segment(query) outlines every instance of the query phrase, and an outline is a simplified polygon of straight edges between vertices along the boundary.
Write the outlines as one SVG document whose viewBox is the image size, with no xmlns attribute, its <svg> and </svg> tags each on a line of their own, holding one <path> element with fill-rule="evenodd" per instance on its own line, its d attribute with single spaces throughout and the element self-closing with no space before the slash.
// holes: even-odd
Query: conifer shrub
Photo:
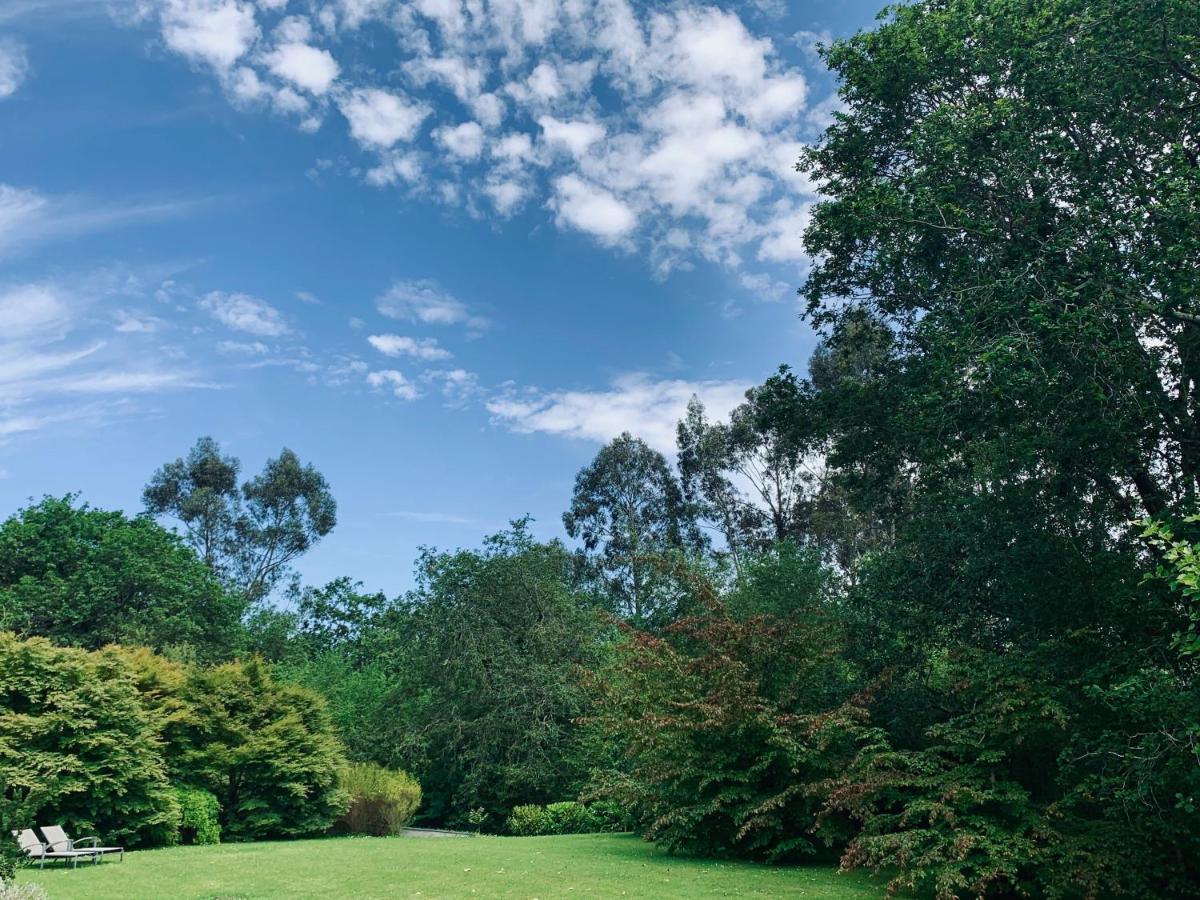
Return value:
<svg viewBox="0 0 1200 900">
<path fill-rule="evenodd" d="M 398 835 L 411 821 L 421 801 L 421 789 L 419 783 L 406 772 L 388 769 L 372 763 L 353 763 L 342 769 L 341 786 L 349 797 L 349 807 L 339 819 L 336 828 L 344 832 L 379 836 Z"/>
</svg>

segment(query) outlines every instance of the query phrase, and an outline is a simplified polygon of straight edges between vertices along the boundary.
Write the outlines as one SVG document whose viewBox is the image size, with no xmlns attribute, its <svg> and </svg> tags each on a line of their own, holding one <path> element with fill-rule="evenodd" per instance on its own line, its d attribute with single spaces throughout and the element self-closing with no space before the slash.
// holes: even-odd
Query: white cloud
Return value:
<svg viewBox="0 0 1200 900">
<path fill-rule="evenodd" d="M 253 5 L 235 0 L 166 0 L 161 4 L 162 34 L 168 47 L 193 60 L 207 63 L 219 71 L 227 71 L 247 53 L 260 34 Z"/>
<path fill-rule="evenodd" d="M 684 416 L 688 402 L 694 396 L 701 399 L 713 419 L 723 418 L 744 399 L 744 393 L 752 385 L 742 381 L 711 381 L 655 380 L 644 374 L 634 373 L 619 377 L 608 390 L 512 393 L 492 399 L 485 405 L 495 420 L 518 432 L 527 433 L 537 432 L 605 443 L 627 430 L 666 455 L 675 452 L 676 423 Z"/>
<path fill-rule="evenodd" d="M 584 230 L 607 245 L 643 250 L 660 275 L 705 259 L 738 272 L 786 270 L 792 278 L 806 262 L 787 233 L 798 205 L 780 199 L 812 199 L 812 184 L 792 169 L 797 153 L 829 119 L 835 99 L 812 103 L 804 70 L 783 57 L 773 41 L 746 23 L 762 21 L 709 3 L 639 4 L 632 1 L 463 0 L 343 0 L 287 6 L 288 16 L 279 21 L 278 0 L 261 0 L 257 17 L 249 0 L 143 0 L 158 3 L 167 46 L 217 67 L 221 84 L 235 103 L 273 109 L 293 117 L 302 130 L 315 131 L 331 104 L 339 109 L 366 159 L 345 167 L 373 187 L 400 187 L 406 195 L 462 207 L 472 216 L 508 217 L 525 206 L 550 210 L 560 228 Z M 384 34 L 396 45 L 398 58 L 372 64 Z M 807 45 L 811 36 L 800 34 L 785 43 Z"/>
<path fill-rule="evenodd" d="M 113 314 L 117 321 L 113 329 L 120 333 L 133 333 L 146 334 L 158 332 L 167 325 L 163 319 L 146 313 L 123 309 L 119 309 Z"/>
<path fill-rule="evenodd" d="M 416 339 L 411 337 L 392 334 L 369 335 L 367 342 L 383 355 L 394 357 L 405 355 L 426 361 L 436 361 L 450 359 L 453 355 L 444 348 L 440 347 L 436 339 L 428 338 Z"/>
<path fill-rule="evenodd" d="M 201 203 L 188 200 L 136 202 L 113 206 L 100 206 L 82 198 L 47 197 L 34 190 L 0 183 L 0 256 L 44 241 L 114 228 L 144 220 L 176 216 L 196 208 Z"/>
<path fill-rule="evenodd" d="M 14 94 L 26 79 L 29 73 L 28 57 L 24 45 L 14 40 L 0 38 L 0 101 Z"/>
<path fill-rule="evenodd" d="M 162 320 L 117 309 L 117 327 L 104 309 L 113 297 L 142 296 L 141 280 L 128 273 L 101 272 L 60 282 L 24 283 L 0 288 L 0 441 L 57 425 L 102 425 L 114 416 L 137 412 L 136 395 L 171 390 L 210 386 L 181 364 L 165 364 L 165 353 L 146 351 L 146 340 Z M 80 407 L 78 395 L 104 398 Z M 138 321 L 138 328 L 121 328 L 122 323 Z"/>
<path fill-rule="evenodd" d="M 49 332 L 60 334 L 72 318 L 67 304 L 56 289 L 46 284 L 25 284 L 10 288 L 0 293 L 0 341 L 14 341 Z"/>
<path fill-rule="evenodd" d="M 520 208 L 528 194 L 528 189 L 523 183 L 510 179 L 489 181 L 482 190 L 492 201 L 497 211 L 504 216 L 508 216 Z"/>
<path fill-rule="evenodd" d="M 229 293 L 213 291 L 204 295 L 198 302 L 199 307 L 205 310 L 225 326 L 231 329 L 261 336 L 280 336 L 290 333 L 290 329 L 281 313 L 267 302 L 243 293 Z"/>
<path fill-rule="evenodd" d="M 789 209 L 784 206 L 777 217 L 772 221 L 768 234 L 761 242 L 758 253 L 758 259 L 780 262 L 802 262 L 807 256 L 803 243 L 803 233 L 807 226 L 811 215 L 811 206 L 806 204 L 797 208 Z"/>
<path fill-rule="evenodd" d="M 366 379 L 369 385 L 376 389 L 388 389 L 397 398 L 408 401 L 417 399 L 420 395 L 419 391 L 416 386 L 397 370 L 381 370 L 368 373 Z"/>
<path fill-rule="evenodd" d="M 246 355 L 257 356 L 269 353 L 269 347 L 261 341 L 246 342 L 230 341 L 220 341 L 216 346 L 218 352 L 225 355 Z"/>
<path fill-rule="evenodd" d="M 538 122 L 548 142 L 566 147 L 575 157 L 582 156 L 591 145 L 604 138 L 606 132 L 603 126 L 593 122 L 583 121 L 561 121 L 549 115 L 539 117 Z"/>
<path fill-rule="evenodd" d="M 637 217 L 630 207 L 607 190 L 588 183 L 573 174 L 558 178 L 555 185 L 556 194 L 555 205 L 559 220 L 575 228 L 591 233 L 604 242 L 614 243 L 635 227 Z"/>
<path fill-rule="evenodd" d="M 359 143 L 366 147 L 380 149 L 389 148 L 399 141 L 410 141 L 416 136 L 421 124 L 430 112 L 426 106 L 408 101 L 392 93 L 372 88 L 354 90 L 339 100 L 339 108 L 349 123 L 351 134 Z"/>
<path fill-rule="evenodd" d="M 432 325 L 464 325 L 471 331 L 481 331 L 490 325 L 489 320 L 471 312 L 467 305 L 446 291 L 434 281 L 433 280 L 399 281 L 377 300 L 377 309 L 384 315 L 392 318 Z"/>
<path fill-rule="evenodd" d="M 450 406 L 462 406 L 483 394 L 476 374 L 462 368 L 430 370 L 422 374 L 421 378 L 423 382 L 440 386 L 443 396 Z"/>
<path fill-rule="evenodd" d="M 484 135 L 482 127 L 478 123 L 471 121 L 455 126 L 438 129 L 435 134 L 440 143 L 456 157 L 463 160 L 476 160 L 481 154 L 483 149 Z"/>
<path fill-rule="evenodd" d="M 317 96 L 325 94 L 339 74 L 340 68 L 331 54 L 326 50 L 301 43 L 284 43 L 266 55 L 266 62 L 270 70 L 276 75 Z"/>
</svg>

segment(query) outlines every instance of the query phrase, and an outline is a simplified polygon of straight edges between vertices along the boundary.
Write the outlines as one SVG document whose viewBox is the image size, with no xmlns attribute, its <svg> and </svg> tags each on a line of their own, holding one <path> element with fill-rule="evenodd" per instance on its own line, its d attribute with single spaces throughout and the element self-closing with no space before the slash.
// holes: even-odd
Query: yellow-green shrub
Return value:
<svg viewBox="0 0 1200 900">
<path fill-rule="evenodd" d="M 406 772 L 387 769 L 372 763 L 353 763 L 342 769 L 341 787 L 350 797 L 350 806 L 338 822 L 338 829 L 356 834 L 385 835 L 397 835 L 412 819 L 421 801 L 421 789 L 419 783 Z"/>
</svg>

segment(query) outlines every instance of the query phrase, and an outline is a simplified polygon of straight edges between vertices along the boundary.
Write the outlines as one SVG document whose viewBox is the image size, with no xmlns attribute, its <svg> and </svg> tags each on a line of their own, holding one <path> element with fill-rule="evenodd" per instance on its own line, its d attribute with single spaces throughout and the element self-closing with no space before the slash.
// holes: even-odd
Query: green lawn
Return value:
<svg viewBox="0 0 1200 900">
<path fill-rule="evenodd" d="M 731 897 L 879 898 L 884 893 L 878 883 L 861 874 L 838 875 L 832 867 L 775 867 L 670 857 L 634 836 L 586 835 L 582 836 L 527 838 L 480 837 L 459 839 L 353 838 L 160 849 L 127 853 L 125 861 L 53 870 L 24 869 L 18 880 L 41 883 L 55 900 L 198 900 L 257 900 L 261 898 L 438 898 L 457 897 L 568 898 L 581 897 L 680 898 Z"/>
</svg>

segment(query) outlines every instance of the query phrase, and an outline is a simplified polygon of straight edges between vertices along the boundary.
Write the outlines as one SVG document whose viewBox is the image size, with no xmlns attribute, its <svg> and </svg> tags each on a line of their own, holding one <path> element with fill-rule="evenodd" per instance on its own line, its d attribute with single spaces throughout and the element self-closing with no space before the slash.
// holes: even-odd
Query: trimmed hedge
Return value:
<svg viewBox="0 0 1200 900">
<path fill-rule="evenodd" d="M 530 804 L 515 806 L 505 824 L 509 833 L 516 836 L 558 835 L 579 834 L 624 830 L 619 810 L 615 806 L 603 805 L 586 806 L 573 800 L 548 804 L 544 806 Z"/>
</svg>

